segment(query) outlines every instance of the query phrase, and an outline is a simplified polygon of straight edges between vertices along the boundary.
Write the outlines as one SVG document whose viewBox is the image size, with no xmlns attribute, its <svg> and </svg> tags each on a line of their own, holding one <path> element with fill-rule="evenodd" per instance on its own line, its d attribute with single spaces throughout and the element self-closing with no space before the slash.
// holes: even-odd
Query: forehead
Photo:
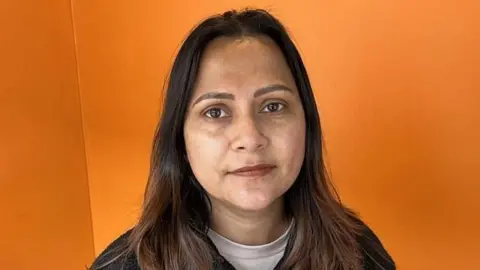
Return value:
<svg viewBox="0 0 480 270">
<path fill-rule="evenodd" d="M 200 63 L 200 67 L 197 75 L 196 92 L 201 92 L 219 88 L 223 89 L 256 88 L 261 87 L 265 84 L 280 83 L 284 84 L 293 89 L 295 88 L 294 80 L 286 61 L 280 49 L 272 40 L 267 37 L 261 36 L 247 36 L 245 37 L 222 37 L 214 40 L 209 44 L 205 50 Z"/>
</svg>

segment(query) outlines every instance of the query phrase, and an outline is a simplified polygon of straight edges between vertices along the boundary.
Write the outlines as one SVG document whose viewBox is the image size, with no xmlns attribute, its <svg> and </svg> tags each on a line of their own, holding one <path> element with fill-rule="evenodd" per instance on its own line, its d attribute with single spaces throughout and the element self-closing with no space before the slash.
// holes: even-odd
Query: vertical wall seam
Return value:
<svg viewBox="0 0 480 270">
<path fill-rule="evenodd" d="M 88 164 L 87 145 L 86 141 L 85 120 L 84 112 L 83 107 L 83 102 L 80 84 L 80 75 L 78 58 L 78 52 L 77 33 L 75 23 L 75 4 L 74 0 L 70 0 L 71 25 L 72 29 L 74 46 L 74 55 L 76 75 L 77 87 L 77 95 L 79 102 L 82 136 L 84 148 L 85 168 L 85 172 L 87 183 L 88 190 L 87 194 L 88 198 L 88 206 L 90 213 L 90 224 L 92 247 L 92 256 L 95 257 L 95 235 L 93 227 L 93 218 L 91 196 L 90 192 L 91 190 L 90 179 L 89 175 Z"/>
</svg>

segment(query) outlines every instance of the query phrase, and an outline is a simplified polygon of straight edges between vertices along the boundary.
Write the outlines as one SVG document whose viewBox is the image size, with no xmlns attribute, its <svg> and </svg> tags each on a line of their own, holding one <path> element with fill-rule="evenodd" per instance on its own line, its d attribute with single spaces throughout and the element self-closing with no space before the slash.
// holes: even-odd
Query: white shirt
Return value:
<svg viewBox="0 0 480 270">
<path fill-rule="evenodd" d="M 284 234 L 274 241 L 264 245 L 257 245 L 253 246 L 240 244 L 232 241 L 222 236 L 210 229 L 208 235 L 217 248 L 220 254 L 231 264 L 238 270 L 272 270 L 277 264 L 283 256 L 288 240 L 288 234 L 292 227 L 293 221 Z"/>
</svg>

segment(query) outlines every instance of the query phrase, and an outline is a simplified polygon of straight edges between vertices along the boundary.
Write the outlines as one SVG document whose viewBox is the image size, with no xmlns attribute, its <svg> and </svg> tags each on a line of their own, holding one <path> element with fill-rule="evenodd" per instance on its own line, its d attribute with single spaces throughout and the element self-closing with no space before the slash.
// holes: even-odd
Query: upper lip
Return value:
<svg viewBox="0 0 480 270">
<path fill-rule="evenodd" d="M 264 169 L 273 168 L 274 166 L 275 165 L 267 164 L 256 164 L 258 165 L 248 166 L 242 167 L 230 172 L 231 173 L 239 173 L 251 171 L 260 170 Z"/>
</svg>

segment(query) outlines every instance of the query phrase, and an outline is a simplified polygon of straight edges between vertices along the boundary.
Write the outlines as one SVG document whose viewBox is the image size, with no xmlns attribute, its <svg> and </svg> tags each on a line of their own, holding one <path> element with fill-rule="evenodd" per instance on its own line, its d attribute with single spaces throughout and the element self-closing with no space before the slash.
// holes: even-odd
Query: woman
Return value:
<svg viewBox="0 0 480 270">
<path fill-rule="evenodd" d="M 154 141 L 150 175 L 146 190 L 142 215 L 137 225 L 113 242 L 94 262 L 93 269 L 288 269 L 395 269 L 394 263 L 375 234 L 339 201 L 328 179 L 322 156 L 322 135 L 318 112 L 308 77 L 300 55 L 280 22 L 264 10 L 247 10 L 241 12 L 231 11 L 205 20 L 192 31 L 180 49 L 170 74 L 163 114 Z"/>
</svg>

